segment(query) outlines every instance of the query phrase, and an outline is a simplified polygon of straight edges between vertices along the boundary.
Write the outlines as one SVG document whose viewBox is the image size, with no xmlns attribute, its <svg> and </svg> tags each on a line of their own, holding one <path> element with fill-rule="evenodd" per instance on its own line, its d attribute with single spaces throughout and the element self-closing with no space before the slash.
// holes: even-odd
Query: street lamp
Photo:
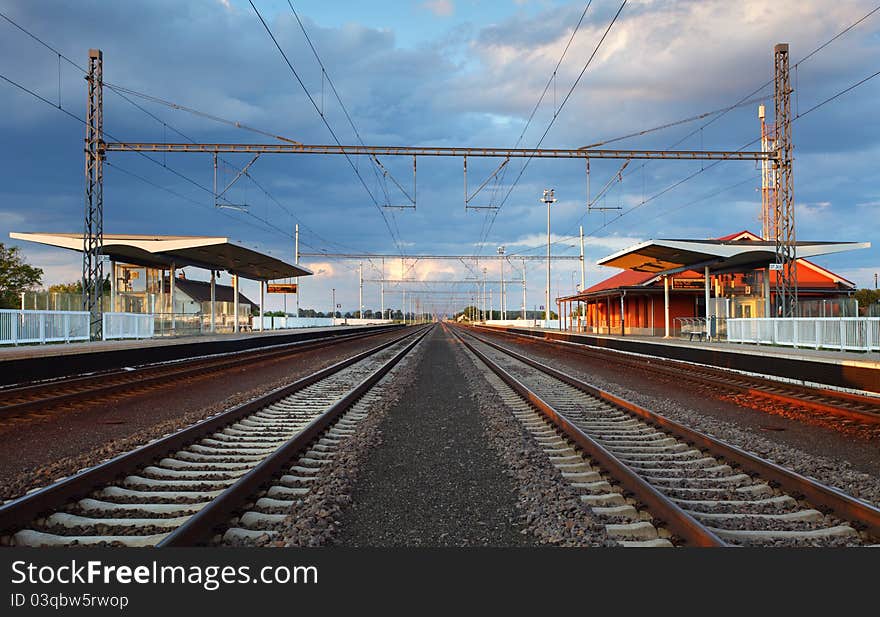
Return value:
<svg viewBox="0 0 880 617">
<path fill-rule="evenodd" d="M 550 205 L 557 201 L 554 195 L 554 189 L 544 189 L 541 201 L 546 204 L 547 208 L 547 265 L 545 297 L 545 327 L 549 328 L 550 315 L 551 263 Z"/>
<path fill-rule="evenodd" d="M 497 252 L 500 257 L 501 255 L 500 264 L 500 273 L 501 293 L 500 302 L 501 316 L 501 320 L 506 320 L 505 309 L 504 280 L 503 273 L 503 267 L 505 250 L 505 246 L 503 245 L 497 248 Z"/>
</svg>

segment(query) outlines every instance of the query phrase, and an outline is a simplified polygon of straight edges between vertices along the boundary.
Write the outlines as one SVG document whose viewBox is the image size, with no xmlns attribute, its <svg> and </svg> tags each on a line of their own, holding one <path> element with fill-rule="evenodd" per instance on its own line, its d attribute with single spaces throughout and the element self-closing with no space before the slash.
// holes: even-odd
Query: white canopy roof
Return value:
<svg viewBox="0 0 880 617">
<path fill-rule="evenodd" d="M 272 280 L 290 277 L 307 276 L 313 274 L 310 270 L 298 265 L 293 265 L 276 258 L 230 242 L 227 237 L 137 235 L 133 234 L 104 234 L 102 253 L 115 261 L 148 267 L 167 268 L 171 266 L 193 266 L 211 270 L 223 270 L 253 280 Z M 11 232 L 10 238 L 83 252 L 84 234 L 60 233 L 29 233 Z"/>
<path fill-rule="evenodd" d="M 713 272 L 744 270 L 765 267 L 776 260 L 774 241 L 736 240 L 711 240 L 661 239 L 643 242 L 613 254 L 598 261 L 600 265 L 645 272 L 658 273 L 709 266 Z M 870 242 L 815 242 L 805 241 L 796 243 L 796 258 L 805 258 L 871 247 Z"/>
</svg>

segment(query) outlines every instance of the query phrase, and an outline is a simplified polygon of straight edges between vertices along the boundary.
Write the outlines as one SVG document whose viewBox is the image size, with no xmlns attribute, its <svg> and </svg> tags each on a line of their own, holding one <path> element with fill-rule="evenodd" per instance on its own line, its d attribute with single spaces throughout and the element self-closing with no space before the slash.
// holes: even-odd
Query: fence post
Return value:
<svg viewBox="0 0 880 617">
<path fill-rule="evenodd" d="M 38 313 L 39 321 L 39 338 L 41 344 L 45 344 L 45 318 L 44 320 L 45 315 Z"/>
<path fill-rule="evenodd" d="M 792 343 L 794 348 L 798 348 L 798 331 L 800 323 L 797 318 L 792 318 Z"/>
<path fill-rule="evenodd" d="M 771 344 L 777 344 L 778 336 L 778 320 L 774 318 L 772 322 L 773 328 Z"/>
<path fill-rule="evenodd" d="M 870 352 L 872 348 L 872 329 L 870 320 L 871 319 L 867 318 L 862 322 L 865 327 L 865 351 Z"/>
<path fill-rule="evenodd" d="M 839 320 L 839 325 L 840 347 L 840 351 L 845 351 L 845 325 L 842 316 Z"/>
<path fill-rule="evenodd" d="M 65 343 L 69 343 L 70 335 L 70 329 L 69 325 L 70 321 L 68 314 L 63 314 L 63 326 L 65 334 Z"/>
<path fill-rule="evenodd" d="M 10 316 L 12 317 L 11 324 L 11 337 L 14 345 L 17 346 L 18 342 L 18 324 L 20 317 L 21 313 L 16 313 Z"/>
</svg>

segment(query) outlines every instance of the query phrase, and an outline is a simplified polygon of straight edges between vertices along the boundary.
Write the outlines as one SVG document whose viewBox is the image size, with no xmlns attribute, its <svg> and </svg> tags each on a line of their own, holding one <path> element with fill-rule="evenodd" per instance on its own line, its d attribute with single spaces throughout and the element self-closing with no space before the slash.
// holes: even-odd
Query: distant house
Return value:
<svg viewBox="0 0 880 617">
<path fill-rule="evenodd" d="M 210 282 L 187 279 L 179 275 L 175 280 L 175 286 L 172 313 L 193 314 L 197 313 L 210 314 L 211 288 Z M 232 306 L 234 302 L 234 290 L 231 286 L 215 284 L 215 297 L 218 315 L 232 314 Z M 240 310 L 249 314 L 254 313 L 253 308 L 258 305 L 239 291 Z M 170 282 L 167 276 L 164 282 L 164 286 L 166 290 L 170 289 Z"/>
</svg>

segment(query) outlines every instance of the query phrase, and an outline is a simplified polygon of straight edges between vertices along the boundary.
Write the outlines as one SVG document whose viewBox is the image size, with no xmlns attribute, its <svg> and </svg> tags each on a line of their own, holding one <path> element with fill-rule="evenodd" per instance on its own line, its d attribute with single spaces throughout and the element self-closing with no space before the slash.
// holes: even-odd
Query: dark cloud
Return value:
<svg viewBox="0 0 880 617">
<path fill-rule="evenodd" d="M 443 36 L 409 48 L 400 46 L 394 31 L 407 27 L 406 16 L 380 30 L 339 19 L 339 25 L 303 20 L 366 143 L 401 145 L 514 145 L 583 7 L 574 5 L 548 9 L 538 15 L 514 12 L 492 24 L 455 22 Z M 543 145 L 575 147 L 730 104 L 771 77 L 772 44 L 788 39 L 795 60 L 868 10 L 867 2 L 845 3 L 831 15 L 820 2 L 648 2 L 627 8 Z M 3 11 L 84 65 L 89 46 L 104 49 L 106 80 L 310 143 L 329 143 L 333 140 L 247 4 L 230 10 L 217 1 L 31 2 L 8 2 Z M 552 185 L 566 205 L 554 214 L 554 231 L 571 234 L 582 223 L 588 233 L 638 238 L 675 235 L 710 236 L 757 225 L 759 178 L 752 163 L 722 163 L 657 199 L 650 197 L 706 165 L 697 162 L 630 164 L 622 184 L 613 183 L 604 203 L 629 207 L 649 202 L 609 226 L 617 212 L 584 215 L 587 181 L 583 162 L 533 160 L 496 220 L 484 251 L 543 231 L 544 213 L 538 201 L 543 187 Z M 874 216 L 854 222 L 856 204 L 877 201 L 876 151 L 880 134 L 874 103 L 880 91 L 879 79 L 798 121 L 794 126 L 797 149 L 796 198 L 799 203 L 830 202 L 831 218 L 806 215 L 797 228 L 801 237 L 880 242 L 880 224 Z M 15 230 L 78 230 L 82 223 L 82 125 L 44 104 L 0 83 L 3 186 L 0 198 L 0 234 Z M 307 247 L 395 252 L 394 244 L 370 196 L 342 157 L 265 156 L 253 167 L 254 178 L 295 216 L 289 214 L 248 181 L 233 189 L 229 198 L 250 203 L 254 214 L 289 232 L 299 220 Z M 106 231 L 225 235 L 282 254 L 291 250 L 291 239 L 238 212 L 213 210 L 210 194 L 164 169 L 165 163 L 208 188 L 213 178 L 208 155 L 113 155 L 106 172 Z M 474 252 L 488 215 L 464 211 L 460 159 L 419 159 L 417 212 L 384 211 L 409 252 Z M 877 24 L 872 19 L 807 62 L 797 72 L 796 114 L 876 70 Z M 58 95 L 58 59 L 6 23 L 0 21 L 0 71 L 54 102 Z M 269 16 L 271 27 L 342 142 L 357 140 L 325 83 L 294 18 L 284 11 Z M 124 140 L 180 140 L 178 136 L 108 90 L 105 96 L 107 132 Z M 751 106 L 732 112 L 678 147 L 737 148 L 757 136 L 756 110 Z M 555 91 L 557 105 L 592 50 L 615 7 L 596 2 L 558 75 Z M 264 138 L 138 100 L 146 109 L 200 141 L 260 141 Z M 62 63 L 62 104 L 76 115 L 85 115 L 82 73 Z M 667 148 L 699 125 L 688 125 L 615 144 L 621 147 Z M 522 145 L 534 145 L 553 115 L 553 89 L 535 117 Z M 593 161 L 590 178 L 593 194 L 614 174 L 620 162 Z M 412 182 L 410 160 L 386 158 L 383 162 L 409 191 Z M 498 162 L 469 160 L 471 190 L 476 187 Z M 370 192 L 382 202 L 386 195 L 366 160 L 358 163 Z M 848 257 L 844 267 L 863 268 L 878 260 L 875 249 Z M 194 200 L 197 205 L 140 182 L 120 170 L 130 171 Z M 517 176 L 522 160 L 511 162 L 496 201 Z M 739 181 L 741 186 L 685 208 L 680 206 Z M 609 251 L 598 242 L 587 251 L 593 260 Z M 226 160 L 242 166 L 250 157 L 230 156 Z M 393 204 L 404 199 L 388 182 Z M 316 293 L 332 283 L 312 282 Z"/>
</svg>

